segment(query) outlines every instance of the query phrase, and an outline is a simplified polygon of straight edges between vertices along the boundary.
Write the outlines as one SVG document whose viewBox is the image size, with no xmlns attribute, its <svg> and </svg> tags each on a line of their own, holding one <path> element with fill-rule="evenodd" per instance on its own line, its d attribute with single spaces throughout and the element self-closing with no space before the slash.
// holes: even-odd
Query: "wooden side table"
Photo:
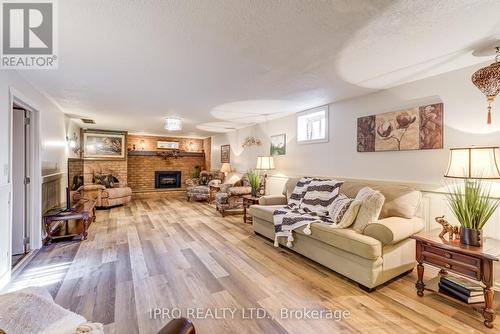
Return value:
<svg viewBox="0 0 500 334">
<path fill-rule="evenodd" d="M 252 217 L 247 214 L 247 209 L 252 205 L 259 204 L 259 198 L 261 197 L 255 197 L 251 195 L 245 195 L 241 198 L 243 198 L 243 209 L 244 213 L 243 218 L 243 222 L 247 224 L 252 224 Z"/>
<path fill-rule="evenodd" d="M 209 195 L 208 202 L 209 204 L 213 203 L 213 202 L 215 198 L 215 194 L 220 191 L 220 185 L 210 185 L 209 188 Z"/>
<path fill-rule="evenodd" d="M 95 221 L 96 214 L 95 211 L 96 202 L 92 200 L 86 199 L 82 199 L 76 204 L 72 207 L 73 211 L 66 211 L 50 212 L 43 217 L 43 221 L 45 228 L 47 236 L 46 240 L 46 244 L 50 244 L 54 238 L 52 234 L 51 226 L 52 222 L 57 221 L 64 221 L 67 225 L 69 220 L 83 220 L 83 230 L 80 235 L 82 240 L 86 240 L 88 235 L 87 231 L 90 224 Z M 74 235 L 65 235 L 60 237 L 76 236 Z"/>
<path fill-rule="evenodd" d="M 418 278 L 416 286 L 418 296 L 422 297 L 425 290 L 437 293 L 454 301 L 475 307 L 476 310 L 482 313 L 484 320 L 484 325 L 489 328 L 493 328 L 493 324 L 495 317 L 493 282 L 493 261 L 498 261 L 500 256 L 500 240 L 489 238 L 484 238 L 482 247 L 474 247 L 461 244 L 458 240 L 450 240 L 439 237 L 440 229 L 428 232 L 422 232 L 411 237 L 416 240 L 416 258 L 418 263 L 417 268 Z M 484 286 L 483 290 L 485 302 L 477 304 L 468 304 L 460 301 L 439 290 L 438 284 L 441 275 L 446 275 L 448 271 L 453 272 L 471 279 L 482 282 Z M 423 283 L 424 268 L 423 263 L 429 264 L 440 269 L 439 276 L 428 282 Z"/>
</svg>

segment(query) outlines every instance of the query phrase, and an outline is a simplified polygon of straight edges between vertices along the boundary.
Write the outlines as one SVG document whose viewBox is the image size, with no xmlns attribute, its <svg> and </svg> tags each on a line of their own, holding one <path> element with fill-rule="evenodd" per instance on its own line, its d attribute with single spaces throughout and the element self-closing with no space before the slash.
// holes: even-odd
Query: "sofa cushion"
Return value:
<svg viewBox="0 0 500 334">
<path fill-rule="evenodd" d="M 362 233 L 366 226 L 371 223 L 377 221 L 385 199 L 383 195 L 378 191 L 372 189 L 368 187 L 364 187 L 364 188 L 360 190 L 356 196 L 355 200 L 361 201 L 361 205 L 356 218 L 352 227 L 356 232 Z"/>
<path fill-rule="evenodd" d="M 127 187 L 122 187 L 124 188 L 114 188 L 106 189 L 102 194 L 102 198 L 108 198 L 112 199 L 125 197 L 132 196 L 132 192 L 131 188 Z"/>
<path fill-rule="evenodd" d="M 413 188 L 405 185 L 399 185 L 385 184 L 387 185 L 368 183 L 370 182 L 345 181 L 340 190 L 340 192 L 352 198 L 354 198 L 361 189 L 367 186 L 375 190 L 378 190 L 386 198 L 379 217 L 381 219 L 393 216 L 407 218 L 411 218 L 417 214 L 417 210 L 420 205 L 421 199 L 421 193 Z"/>
<path fill-rule="evenodd" d="M 389 245 L 397 243 L 409 237 L 414 234 L 420 232 L 424 227 L 423 219 L 416 217 L 410 219 L 398 217 L 390 217 L 379 220 L 375 223 L 370 224 L 364 229 L 363 234 L 379 240 L 384 245 Z"/>
<path fill-rule="evenodd" d="M 343 250 L 360 256 L 369 259 L 376 259 L 382 255 L 382 245 L 380 241 L 366 235 L 363 235 L 351 229 L 343 229 L 333 228 L 329 225 L 321 223 L 313 223 L 311 226 L 311 235 L 305 235 L 302 228 L 297 229 L 293 232 L 312 238 Z M 273 212 L 277 209 L 283 208 L 283 205 L 272 205 L 268 206 L 258 205 L 252 205 L 249 210 L 250 215 L 273 225 Z"/>
<path fill-rule="evenodd" d="M 401 217 L 410 219 L 416 215 L 421 202 L 421 192 L 414 190 L 416 189 L 404 186 L 393 185 L 389 186 L 382 186 L 377 189 L 384 195 L 385 201 L 380 214 L 379 219 L 390 217 Z"/>
</svg>

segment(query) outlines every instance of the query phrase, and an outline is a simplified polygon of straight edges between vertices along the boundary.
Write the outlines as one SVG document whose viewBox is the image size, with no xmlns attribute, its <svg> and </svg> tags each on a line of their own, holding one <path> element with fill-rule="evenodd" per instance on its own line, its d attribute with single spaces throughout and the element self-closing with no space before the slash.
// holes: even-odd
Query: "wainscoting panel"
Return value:
<svg viewBox="0 0 500 334">
<path fill-rule="evenodd" d="M 60 206 L 65 202 L 66 173 L 61 172 L 43 176 L 42 187 L 42 214 L 53 208 Z"/>
</svg>

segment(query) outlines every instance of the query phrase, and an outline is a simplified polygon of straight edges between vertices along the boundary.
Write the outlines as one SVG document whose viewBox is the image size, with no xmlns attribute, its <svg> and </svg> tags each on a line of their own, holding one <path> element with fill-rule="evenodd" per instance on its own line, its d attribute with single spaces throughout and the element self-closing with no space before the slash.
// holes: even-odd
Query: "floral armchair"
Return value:
<svg viewBox="0 0 500 334">
<path fill-rule="evenodd" d="M 224 218 L 228 210 L 234 211 L 243 209 L 243 195 L 251 195 L 251 187 L 248 180 L 246 173 L 239 181 L 233 184 L 220 184 L 220 191 L 216 193 L 215 198 L 216 209 L 221 213 Z M 258 190 L 259 195 L 264 192 L 265 186 L 265 180 L 263 176 L 261 176 L 261 184 Z"/>
<path fill-rule="evenodd" d="M 187 192 L 187 197 L 188 201 L 192 200 L 199 201 L 208 200 L 209 196 L 210 186 L 215 185 L 221 184 L 224 178 L 224 173 L 217 171 L 201 171 L 199 178 L 192 178 L 186 180 Z"/>
</svg>

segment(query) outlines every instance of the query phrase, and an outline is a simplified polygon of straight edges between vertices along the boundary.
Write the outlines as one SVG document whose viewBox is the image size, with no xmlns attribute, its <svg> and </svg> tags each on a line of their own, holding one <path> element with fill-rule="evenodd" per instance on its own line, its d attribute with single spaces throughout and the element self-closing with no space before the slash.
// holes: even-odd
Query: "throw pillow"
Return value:
<svg viewBox="0 0 500 334">
<path fill-rule="evenodd" d="M 353 229 L 358 232 L 362 233 L 365 227 L 369 224 L 378 220 L 385 198 L 379 191 L 376 191 L 368 187 L 363 187 L 358 193 L 355 200 L 361 201 L 361 205 L 358 213 L 353 225 Z"/>
<path fill-rule="evenodd" d="M 335 180 L 312 180 L 309 184 L 300 205 L 300 209 L 301 209 L 307 212 L 314 212 L 321 213 L 325 214 L 331 212 L 331 208 L 334 202 L 339 195 L 339 191 L 341 186 L 343 182 Z"/>
<path fill-rule="evenodd" d="M 342 220 L 351 205 L 351 203 L 354 201 L 341 193 L 334 201 L 330 209 L 329 214 L 333 222 L 338 225 Z"/>
<path fill-rule="evenodd" d="M 200 177 L 200 185 L 208 185 L 208 183 L 209 183 L 211 179 L 209 174 L 203 173 Z"/>
<path fill-rule="evenodd" d="M 106 187 L 107 188 L 113 188 L 114 186 L 114 180 L 117 178 L 115 178 L 111 175 L 94 175 L 93 183 L 98 185 L 102 185 Z"/>
<path fill-rule="evenodd" d="M 351 226 L 354 222 L 357 216 L 362 202 L 358 200 L 352 200 L 347 210 L 341 219 L 341 221 L 334 227 L 339 228 L 347 228 Z"/>
<path fill-rule="evenodd" d="M 76 175 L 73 177 L 73 181 L 71 190 L 75 191 L 79 189 L 80 187 L 80 186 L 84 185 L 84 179 L 83 175 Z"/>
</svg>

